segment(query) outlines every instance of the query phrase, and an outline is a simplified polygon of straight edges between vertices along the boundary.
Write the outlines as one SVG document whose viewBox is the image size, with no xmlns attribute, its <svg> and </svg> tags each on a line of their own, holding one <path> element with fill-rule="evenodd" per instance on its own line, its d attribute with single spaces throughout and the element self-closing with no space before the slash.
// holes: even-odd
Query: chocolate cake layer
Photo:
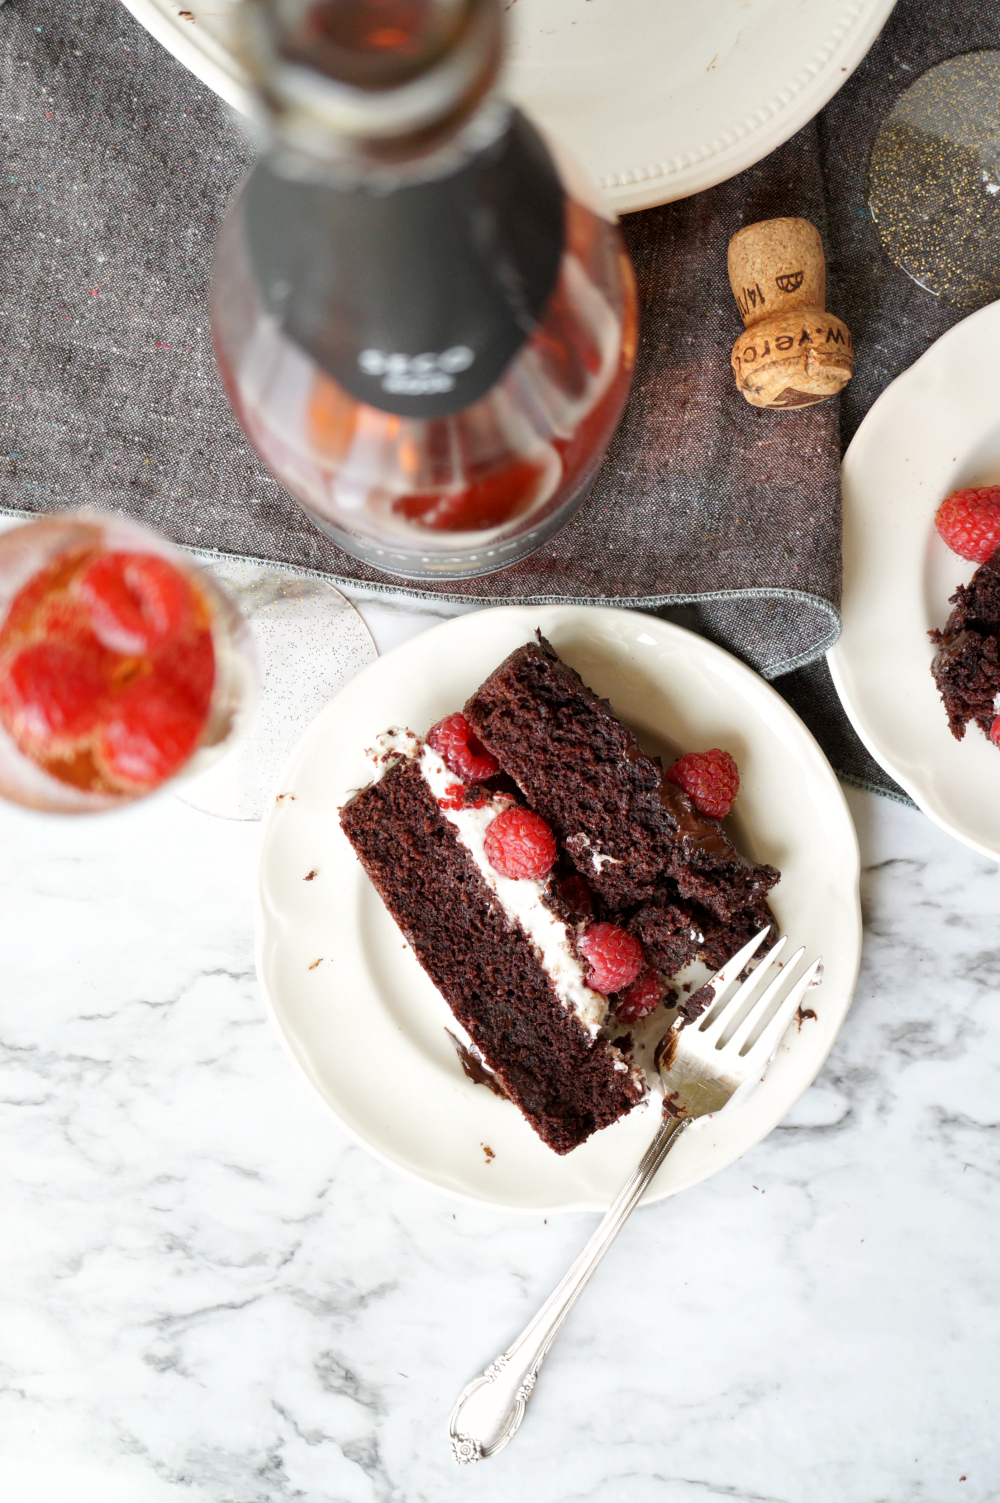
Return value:
<svg viewBox="0 0 1000 1503">
<path fill-rule="evenodd" d="M 694 959 L 700 959 L 713 969 L 718 969 L 763 927 L 776 926 L 768 904 L 762 899 L 724 919 L 697 905 L 671 899 L 665 895 L 658 901 L 644 904 L 627 919 L 626 927 L 640 939 L 651 962 L 666 976 L 673 976 Z"/>
<path fill-rule="evenodd" d="M 998 697 L 1000 693 L 1000 555 L 1000 551 L 979 567 L 968 585 L 959 587 L 949 602 L 954 607 L 943 630 L 931 630 L 930 637 L 940 647 L 932 665 L 932 671 L 945 707 L 951 732 L 959 740 L 963 739 L 969 723 L 975 721 L 988 736 L 998 713 Z"/>
<path fill-rule="evenodd" d="M 774 867 L 750 865 L 741 858 L 717 822 L 701 815 L 683 789 L 664 779 L 658 762 L 644 754 L 629 731 L 539 634 L 538 644 L 530 643 L 512 653 L 469 700 L 464 711 L 475 732 L 521 789 L 529 805 L 547 820 L 582 875 L 609 911 L 620 912 L 655 898 L 669 879 L 682 899 L 695 901 L 723 920 L 761 900 L 780 877 Z"/>
<path fill-rule="evenodd" d="M 341 823 L 372 882 L 424 968 L 507 1093 L 541 1137 L 555 1152 L 566 1153 L 631 1109 L 643 1091 L 618 1050 L 588 1029 L 561 1003 L 528 938 L 508 918 L 440 810 L 416 762 L 408 757 L 392 766 L 381 779 L 355 796 L 341 811 Z"/>
</svg>

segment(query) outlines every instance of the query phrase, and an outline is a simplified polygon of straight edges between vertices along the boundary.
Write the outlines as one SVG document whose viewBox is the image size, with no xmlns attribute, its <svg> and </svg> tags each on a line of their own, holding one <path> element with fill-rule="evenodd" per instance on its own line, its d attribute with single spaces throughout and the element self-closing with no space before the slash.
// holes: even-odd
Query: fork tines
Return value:
<svg viewBox="0 0 1000 1503">
<path fill-rule="evenodd" d="M 792 971 L 806 951 L 801 946 L 773 976 L 765 988 L 763 984 L 787 945 L 787 937 L 781 936 L 727 1001 L 723 996 L 757 953 L 772 928 L 768 924 L 717 972 L 707 985 L 714 993 L 701 1018 L 683 1029 L 685 1051 L 726 1056 L 730 1066 L 738 1062 L 740 1072 L 748 1074 L 773 1056 L 807 989 L 818 983 L 822 973 L 822 959 L 817 959 L 796 982 L 781 1003 L 777 1002 Z"/>
</svg>

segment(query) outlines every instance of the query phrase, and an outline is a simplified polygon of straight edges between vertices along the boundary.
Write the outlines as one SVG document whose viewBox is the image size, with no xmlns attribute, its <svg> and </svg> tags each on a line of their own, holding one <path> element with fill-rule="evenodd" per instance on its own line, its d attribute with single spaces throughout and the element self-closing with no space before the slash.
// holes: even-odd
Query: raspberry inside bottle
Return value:
<svg viewBox="0 0 1000 1503">
<path fill-rule="evenodd" d="M 271 0 L 253 0 L 250 51 L 271 124 L 271 143 L 241 190 L 220 232 L 213 283 L 212 327 L 220 372 L 235 413 L 262 460 L 320 528 L 345 550 L 383 571 L 417 579 L 475 576 L 508 566 L 539 548 L 581 506 L 628 395 L 636 344 L 636 301 L 631 268 L 616 226 L 565 188 L 546 145 L 532 125 L 495 92 L 503 45 L 499 0 L 298 0 L 278 8 Z"/>
</svg>

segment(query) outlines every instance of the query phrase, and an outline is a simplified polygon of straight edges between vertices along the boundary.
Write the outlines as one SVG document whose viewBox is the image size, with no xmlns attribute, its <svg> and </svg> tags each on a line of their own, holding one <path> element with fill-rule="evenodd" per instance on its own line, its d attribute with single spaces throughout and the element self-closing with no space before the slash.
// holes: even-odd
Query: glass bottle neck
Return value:
<svg viewBox="0 0 1000 1503">
<path fill-rule="evenodd" d="M 363 186 L 375 194 L 391 193 L 398 188 L 433 182 L 455 174 L 496 143 L 510 129 L 513 108 L 498 90 L 487 95 L 468 118 L 441 126 L 425 136 L 387 143 L 354 137 L 336 137 L 325 143 L 322 153 L 312 150 L 299 135 L 289 135 L 278 125 L 270 130 L 262 157 L 273 173 L 293 181 L 326 184 L 339 190 Z"/>
<path fill-rule="evenodd" d="M 293 177 L 349 172 L 362 175 L 386 167 L 425 176 L 428 159 L 448 151 L 471 126 L 473 139 L 497 116 L 494 91 L 502 60 L 503 31 L 499 0 L 249 0 L 244 8 L 246 58 L 257 84 L 261 116 L 270 128 L 273 148 Z"/>
</svg>

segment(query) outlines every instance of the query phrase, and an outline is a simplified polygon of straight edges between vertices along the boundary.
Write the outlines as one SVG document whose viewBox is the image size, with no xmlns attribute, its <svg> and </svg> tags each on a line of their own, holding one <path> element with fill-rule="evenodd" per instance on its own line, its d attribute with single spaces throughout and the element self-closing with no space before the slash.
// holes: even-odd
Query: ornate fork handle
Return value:
<svg viewBox="0 0 1000 1503">
<path fill-rule="evenodd" d="M 594 1272 L 663 1161 L 674 1140 L 690 1119 L 666 1117 L 634 1172 L 565 1276 L 515 1342 L 463 1390 L 451 1413 L 449 1429 L 455 1461 L 463 1463 L 487 1459 L 503 1448 L 518 1430 L 540 1368 L 561 1327 Z"/>
</svg>

